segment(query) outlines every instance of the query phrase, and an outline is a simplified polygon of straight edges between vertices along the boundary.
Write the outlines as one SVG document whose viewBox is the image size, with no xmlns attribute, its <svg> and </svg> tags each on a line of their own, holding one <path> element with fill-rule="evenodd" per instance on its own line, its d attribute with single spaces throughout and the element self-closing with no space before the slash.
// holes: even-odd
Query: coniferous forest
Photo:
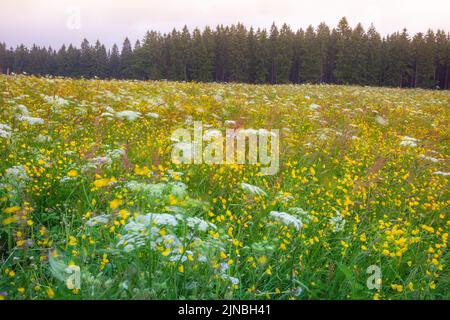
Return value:
<svg viewBox="0 0 450 320">
<path fill-rule="evenodd" d="M 137 41 L 133 46 L 127 37 L 120 48 L 115 44 L 109 50 L 99 41 L 92 45 L 85 39 L 79 48 L 73 45 L 63 45 L 59 50 L 33 45 L 30 49 L 23 45 L 9 49 L 5 43 L 0 43 L 0 72 L 5 73 L 25 73 L 37 75 L 54 75 L 71 77 L 155 80 L 262 83 L 278 84 L 289 83 L 322 83 L 421 88 L 450 89 L 450 35 L 441 30 L 409 35 L 406 29 L 383 37 L 378 33 L 373 25 L 366 31 L 360 23 L 352 28 L 344 16 L 332 30 L 324 23 L 295 31 L 285 24 L 279 29 L 274 23 L 269 30 L 248 28 L 241 24 L 229 26 L 206 27 L 202 30 L 196 29 L 191 32 L 187 27 L 164 34 L 149 30 L 142 41 Z"/>
</svg>

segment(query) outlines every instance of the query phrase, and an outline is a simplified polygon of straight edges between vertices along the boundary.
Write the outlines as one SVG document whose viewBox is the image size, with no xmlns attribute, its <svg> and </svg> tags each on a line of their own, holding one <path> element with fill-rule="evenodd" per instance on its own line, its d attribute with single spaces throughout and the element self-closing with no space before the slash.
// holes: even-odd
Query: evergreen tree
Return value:
<svg viewBox="0 0 450 320">
<path fill-rule="evenodd" d="M 29 52 L 27 48 L 23 45 L 19 45 L 15 50 L 14 55 L 13 69 L 15 73 L 20 73 L 25 72 L 28 70 L 30 70 L 29 65 Z"/>
<path fill-rule="evenodd" d="M 94 53 L 92 48 L 89 43 L 88 39 L 84 39 L 81 45 L 80 60 L 80 72 L 81 76 L 89 78 L 89 77 L 93 77 L 95 72 L 94 70 L 95 66 Z"/>
<path fill-rule="evenodd" d="M 138 79 L 216 82 L 231 81 L 257 83 L 328 83 L 404 87 L 440 88 L 450 89 L 450 36 L 440 29 L 435 33 L 431 30 L 424 34 L 418 33 L 411 38 L 405 30 L 388 35 L 383 39 L 372 24 L 366 33 L 360 23 L 352 29 L 344 16 L 339 22 L 338 27 L 331 30 L 325 23 L 321 23 L 315 30 L 313 26 L 293 32 L 286 23 L 280 29 L 273 23 L 269 33 L 264 29 L 247 29 L 240 23 L 231 27 L 219 25 L 214 31 L 207 27 L 194 30 L 192 36 L 186 26 L 180 31 L 175 29 L 166 35 L 153 31 L 147 32 L 142 42 L 136 41 L 133 49 L 127 37 L 124 42 L 120 53 L 116 44 L 109 50 L 98 40 L 93 47 L 85 38 L 79 47 L 63 45 L 59 50 L 33 45 L 29 49 L 23 45 L 7 49 L 6 44 L 0 42 L 0 72 L 26 73 L 40 75 L 56 75 L 74 77 L 86 77 Z"/>
<path fill-rule="evenodd" d="M 359 22 L 356 27 L 352 31 L 350 39 L 349 45 L 353 53 L 352 56 L 352 61 L 351 68 L 349 74 L 348 83 L 353 84 L 367 84 L 366 74 L 367 66 L 367 49 L 368 39 L 362 26 Z M 348 64 L 350 62 L 348 58 L 346 58 Z"/>
<path fill-rule="evenodd" d="M 0 43 L 0 74 L 2 73 L 6 73 L 7 65 L 7 53 L 6 44 L 4 43 Z"/>
<path fill-rule="evenodd" d="M 228 51 L 228 59 L 227 68 L 229 72 L 229 81 L 240 82 L 248 82 L 248 65 L 247 60 L 248 54 L 247 37 L 247 33 L 246 28 L 241 24 L 236 25 L 232 25 L 229 32 Z"/>
<path fill-rule="evenodd" d="M 435 78 L 437 86 L 440 88 L 447 89 L 449 88 L 450 66 L 450 59 L 449 36 L 443 31 L 439 29 L 436 33 L 436 54 L 435 58 L 436 72 Z"/>
<path fill-rule="evenodd" d="M 340 20 L 336 30 L 336 40 L 335 44 L 336 48 L 336 59 L 334 73 L 334 77 L 337 83 L 342 84 L 348 83 L 352 80 L 353 72 L 352 70 L 353 66 L 353 50 L 351 44 L 352 29 L 349 26 L 346 18 L 345 17 Z"/>
<path fill-rule="evenodd" d="M 299 76 L 300 82 L 313 83 L 318 83 L 320 80 L 322 63 L 321 59 L 320 50 L 320 42 L 316 39 L 316 35 L 313 27 L 309 26 L 304 33 L 301 40 L 300 59 Z"/>
<path fill-rule="evenodd" d="M 70 44 L 67 50 L 66 57 L 66 71 L 68 76 L 74 77 L 78 77 L 82 75 L 81 66 L 81 51 L 76 48 Z"/>
<path fill-rule="evenodd" d="M 126 38 L 123 43 L 121 53 L 120 62 L 121 78 L 128 79 L 132 78 L 133 72 L 132 67 L 133 51 L 131 45 L 131 44 L 128 38 Z"/>
<path fill-rule="evenodd" d="M 277 83 L 278 67 L 278 60 L 279 44 L 278 42 L 279 32 L 277 27 L 274 22 L 271 27 L 269 39 L 269 60 L 270 62 L 269 81 L 272 85 L 273 84 Z"/>
<path fill-rule="evenodd" d="M 120 55 L 118 47 L 116 44 L 114 44 L 110 53 L 108 61 L 108 71 L 109 77 L 117 79 L 120 78 Z"/>
<path fill-rule="evenodd" d="M 384 84 L 390 86 L 402 87 L 407 86 L 411 86 L 412 73 L 411 52 L 409 46 L 409 39 L 406 30 L 401 33 L 397 32 L 391 35 L 386 38 L 385 49 L 386 50 L 384 58 L 385 63 L 384 78 Z"/>
<path fill-rule="evenodd" d="M 144 62 L 145 74 L 148 79 L 155 80 L 161 79 L 166 76 L 165 69 L 165 61 L 163 43 L 162 36 L 158 33 L 153 31 L 151 32 L 147 32 L 143 43 L 142 48 L 144 52 L 145 61 Z"/>
<path fill-rule="evenodd" d="M 213 50 L 210 43 L 206 40 L 206 36 L 202 34 L 200 30 L 196 28 L 193 33 L 192 38 L 192 48 L 190 54 L 191 76 L 192 80 L 199 81 L 207 82 L 212 81 L 213 73 L 213 56 L 211 56 L 211 50 Z"/>
<path fill-rule="evenodd" d="M 279 34 L 277 56 L 276 61 L 278 65 L 277 68 L 277 83 L 288 83 L 290 78 L 293 58 L 293 41 L 294 35 L 291 29 L 287 24 L 283 24 Z"/>
<path fill-rule="evenodd" d="M 95 68 L 94 75 L 100 78 L 104 78 L 107 77 L 108 73 L 108 58 L 106 49 L 104 45 L 103 45 L 98 41 L 97 41 L 94 48 L 94 54 Z"/>
<path fill-rule="evenodd" d="M 205 59 L 203 62 L 203 70 L 202 74 L 203 74 L 204 81 L 214 81 L 214 72 L 215 52 L 215 48 L 214 35 L 209 27 L 205 27 L 202 36 L 203 42 L 206 49 L 206 54 Z"/>
<path fill-rule="evenodd" d="M 261 30 L 259 28 L 256 34 L 256 43 L 255 52 L 256 58 L 252 61 L 254 65 L 254 73 L 255 83 L 267 83 L 269 79 L 270 60 L 269 59 L 270 56 L 267 31 L 265 29 Z"/>
<path fill-rule="evenodd" d="M 371 25 L 367 32 L 366 62 L 365 84 L 377 86 L 381 84 L 382 58 L 382 42 L 380 34 L 376 31 L 373 25 Z"/>
<path fill-rule="evenodd" d="M 331 71 L 329 69 L 329 63 L 330 29 L 326 24 L 322 22 L 319 25 L 317 29 L 316 40 L 318 42 L 320 62 L 320 74 L 319 81 L 322 82 L 330 82 L 330 75 Z"/>
<path fill-rule="evenodd" d="M 222 26 L 217 26 L 214 36 L 215 46 L 215 81 L 220 82 L 227 81 L 226 67 L 228 62 L 228 40 L 227 42 L 228 26 L 226 29 Z"/>
<path fill-rule="evenodd" d="M 61 75 L 62 76 L 69 76 L 67 62 L 67 52 L 66 47 L 64 44 L 58 51 L 56 56 L 57 74 Z"/>
<path fill-rule="evenodd" d="M 419 33 L 414 36 L 411 45 L 412 45 L 413 63 L 413 74 L 412 87 L 420 87 L 431 88 L 435 85 L 434 78 L 434 74 L 435 70 L 434 66 L 435 48 L 434 32 L 429 31 L 425 38 L 422 33 Z"/>
</svg>

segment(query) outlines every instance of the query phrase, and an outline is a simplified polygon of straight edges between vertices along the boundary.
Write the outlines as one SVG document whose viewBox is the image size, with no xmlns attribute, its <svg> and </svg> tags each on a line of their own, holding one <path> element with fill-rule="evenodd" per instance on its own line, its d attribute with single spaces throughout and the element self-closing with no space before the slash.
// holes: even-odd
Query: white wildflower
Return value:
<svg viewBox="0 0 450 320">
<path fill-rule="evenodd" d="M 71 177 L 65 176 L 63 177 L 59 180 L 61 184 L 62 182 L 63 184 L 70 181 L 74 181 L 78 179 L 75 177 Z"/>
<path fill-rule="evenodd" d="M 5 124 L 1 124 L 0 122 L 0 138 L 10 139 L 8 138 L 10 138 L 12 134 L 12 130 L 10 126 Z"/>
<path fill-rule="evenodd" d="M 152 184 L 148 184 L 134 181 L 130 181 L 130 182 L 126 184 L 126 188 L 133 192 L 147 194 L 153 197 L 162 197 L 162 196 L 164 192 L 167 187 L 167 185 L 163 183 Z"/>
<path fill-rule="evenodd" d="M 224 274 L 223 273 L 222 278 L 225 280 L 229 280 L 232 284 L 233 285 L 238 285 L 239 283 L 239 279 L 235 277 Z"/>
<path fill-rule="evenodd" d="M 437 171 L 432 173 L 434 174 L 435 175 L 450 176 L 450 172 L 447 172 Z"/>
<path fill-rule="evenodd" d="M 107 157 L 108 157 L 112 159 L 116 159 L 121 158 L 124 154 L 125 156 L 125 151 L 122 149 L 115 149 L 111 150 L 108 150 L 107 153 Z"/>
<path fill-rule="evenodd" d="M 20 121 L 23 121 L 28 123 L 29 125 L 44 124 L 44 120 L 42 118 L 36 117 L 23 116 L 19 116 L 17 119 Z"/>
<path fill-rule="evenodd" d="M 167 176 L 171 178 L 177 177 L 181 177 L 180 176 L 184 175 L 184 173 L 179 171 L 169 170 L 167 170 Z"/>
<path fill-rule="evenodd" d="M 46 102 L 53 105 L 55 107 L 64 107 L 69 105 L 69 101 L 68 101 L 61 97 L 57 96 L 45 96 L 43 97 Z"/>
<path fill-rule="evenodd" d="M 86 225 L 92 227 L 92 226 L 101 225 L 107 224 L 110 220 L 110 215 L 99 215 L 89 219 L 86 223 Z"/>
<path fill-rule="evenodd" d="M 320 105 L 314 104 L 314 103 L 310 105 L 309 108 L 311 111 L 314 111 L 320 108 Z"/>
<path fill-rule="evenodd" d="M 414 138 L 408 136 L 404 136 L 402 139 L 402 141 L 400 143 L 401 146 L 416 147 L 417 145 L 418 140 Z"/>
<path fill-rule="evenodd" d="M 291 193 L 280 191 L 279 191 L 275 199 L 278 201 L 284 202 L 288 202 L 294 199 L 294 198 Z"/>
<path fill-rule="evenodd" d="M 116 111 L 114 109 L 109 106 L 108 106 L 105 108 L 106 112 L 113 114 L 116 114 Z"/>
<path fill-rule="evenodd" d="M 184 183 L 180 182 L 172 182 L 171 184 L 170 182 L 171 188 L 171 193 L 178 198 L 184 198 L 187 194 L 187 187 Z"/>
<path fill-rule="evenodd" d="M 334 232 L 339 232 L 343 230 L 345 226 L 346 221 L 343 218 L 339 211 L 336 210 L 336 215 L 334 216 L 329 219 L 329 223 L 332 227 Z"/>
<path fill-rule="evenodd" d="M 242 182 L 241 184 L 241 188 L 245 191 L 251 194 L 255 195 L 262 196 L 262 195 L 267 196 L 267 194 L 265 191 L 258 187 L 254 185 L 249 184 Z"/>
<path fill-rule="evenodd" d="M 217 94 L 213 96 L 213 97 L 215 101 L 220 103 L 221 102 L 223 101 L 223 97 L 220 95 Z"/>
<path fill-rule="evenodd" d="M 36 137 L 36 141 L 42 143 L 47 142 L 49 142 L 53 139 L 49 136 L 47 135 L 43 135 L 41 134 Z"/>
<path fill-rule="evenodd" d="M 303 209 L 299 207 L 292 207 L 288 209 L 289 212 L 299 217 L 302 222 L 309 222 L 313 219 L 312 218 L 308 213 L 308 212 Z"/>
<path fill-rule="evenodd" d="M 228 271 L 229 267 L 228 263 L 224 262 L 223 262 L 219 264 L 219 271 L 223 274 L 224 274 Z"/>
<path fill-rule="evenodd" d="M 123 111 L 121 111 L 116 113 L 116 117 L 119 119 L 123 120 L 134 121 L 140 117 L 141 115 L 141 113 L 139 112 L 127 110 Z"/>
<path fill-rule="evenodd" d="M 434 163 L 437 163 L 443 160 L 444 159 L 440 159 L 429 156 L 427 156 L 423 154 L 419 156 L 421 157 L 421 158 L 425 160 L 427 160 Z"/>
<path fill-rule="evenodd" d="M 9 125 L 3 124 L 0 123 L 0 130 L 12 131 L 12 129 Z"/>
<path fill-rule="evenodd" d="M 186 225 L 187 223 L 188 227 L 196 229 L 200 231 L 204 232 L 211 228 L 216 230 L 216 226 L 213 224 L 205 221 L 199 218 L 195 217 L 188 217 L 186 220 Z"/>
<path fill-rule="evenodd" d="M 302 222 L 297 218 L 285 212 L 271 211 L 270 214 L 274 219 L 280 222 L 285 225 L 290 226 L 292 226 L 298 230 L 302 229 Z"/>
<path fill-rule="evenodd" d="M 114 114 L 107 112 L 105 112 L 101 114 L 101 117 L 108 118 L 106 119 L 110 119 L 114 118 Z"/>
<path fill-rule="evenodd" d="M 5 178 L 11 181 L 25 181 L 29 180 L 29 177 L 27 173 L 25 168 L 21 165 L 17 166 L 14 166 L 10 168 L 7 169 L 5 176 Z"/>
<path fill-rule="evenodd" d="M 150 112 L 146 114 L 146 116 L 157 119 L 161 117 L 160 116 L 158 113 Z"/>
<path fill-rule="evenodd" d="M 112 164 L 112 160 L 109 157 L 105 156 L 101 156 L 99 157 L 95 157 L 89 160 L 89 163 L 96 166 L 101 166 L 107 164 L 105 165 L 110 165 Z"/>
<path fill-rule="evenodd" d="M 224 122 L 225 126 L 234 126 L 236 123 L 236 121 L 232 120 L 227 120 Z"/>
<path fill-rule="evenodd" d="M 384 126 L 388 125 L 388 121 L 381 116 L 379 115 L 378 114 L 375 118 L 376 121 L 379 125 Z"/>
<path fill-rule="evenodd" d="M 29 116 L 29 112 L 26 106 L 25 106 L 21 104 L 20 104 L 15 107 L 16 108 L 16 112 L 17 112 L 22 115 L 25 116 Z"/>
<path fill-rule="evenodd" d="M 163 213 L 161 214 L 148 214 L 147 216 L 151 217 L 152 221 L 157 225 L 161 225 L 176 226 L 178 225 L 178 222 L 174 215 Z"/>
</svg>

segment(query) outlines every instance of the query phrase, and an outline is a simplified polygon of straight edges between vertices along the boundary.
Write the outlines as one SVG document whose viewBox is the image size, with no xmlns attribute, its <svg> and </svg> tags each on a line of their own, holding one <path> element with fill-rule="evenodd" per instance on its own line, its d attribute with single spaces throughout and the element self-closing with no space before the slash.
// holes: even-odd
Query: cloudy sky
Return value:
<svg viewBox="0 0 450 320">
<path fill-rule="evenodd" d="M 191 28 L 241 22 L 248 26 L 264 27 L 268 28 L 273 21 L 279 25 L 285 22 L 295 29 L 311 24 L 315 26 L 323 20 L 331 27 L 335 27 L 340 17 L 346 16 L 353 27 L 359 21 L 367 28 L 372 22 L 382 35 L 406 28 L 411 33 L 441 28 L 450 33 L 450 0 L 444 0 L 327 0 L 147 0 L 0 0 L 0 42 L 6 42 L 8 46 L 15 46 L 20 43 L 28 45 L 35 43 L 41 45 L 57 47 L 64 43 L 72 43 L 78 45 L 84 37 L 93 42 L 98 39 L 110 47 L 114 42 L 121 43 L 126 35 L 133 41 L 142 38 L 147 30 L 152 29 L 164 32 L 170 31 L 173 27 L 180 28 L 185 25 Z"/>
</svg>

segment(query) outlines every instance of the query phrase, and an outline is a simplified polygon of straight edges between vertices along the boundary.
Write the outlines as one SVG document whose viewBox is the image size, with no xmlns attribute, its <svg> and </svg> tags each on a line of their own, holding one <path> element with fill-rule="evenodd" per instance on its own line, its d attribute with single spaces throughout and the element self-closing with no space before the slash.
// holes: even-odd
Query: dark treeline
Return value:
<svg viewBox="0 0 450 320">
<path fill-rule="evenodd" d="M 214 30 L 208 27 L 203 30 L 195 29 L 192 33 L 185 27 L 180 31 L 174 30 L 166 35 L 153 31 L 148 32 L 142 41 L 137 41 L 133 47 L 127 37 L 120 50 L 116 44 L 109 51 L 98 40 L 93 46 L 85 39 L 80 48 L 64 45 L 58 50 L 33 45 L 31 49 L 21 45 L 14 49 L 0 43 L 0 71 L 41 75 L 46 74 L 73 77 L 159 80 L 163 79 L 181 81 L 269 83 L 273 84 L 290 83 L 327 83 L 403 87 L 414 87 L 450 89 L 450 36 L 441 30 L 418 33 L 411 37 L 406 30 L 381 37 L 372 25 L 366 32 L 360 23 L 352 29 L 343 17 L 336 28 L 331 29 L 323 22 L 316 28 L 310 26 L 305 30 L 294 31 L 285 23 L 280 29 L 274 24 L 269 30 L 248 28 L 241 24 L 229 27 L 219 26 Z"/>
</svg>

